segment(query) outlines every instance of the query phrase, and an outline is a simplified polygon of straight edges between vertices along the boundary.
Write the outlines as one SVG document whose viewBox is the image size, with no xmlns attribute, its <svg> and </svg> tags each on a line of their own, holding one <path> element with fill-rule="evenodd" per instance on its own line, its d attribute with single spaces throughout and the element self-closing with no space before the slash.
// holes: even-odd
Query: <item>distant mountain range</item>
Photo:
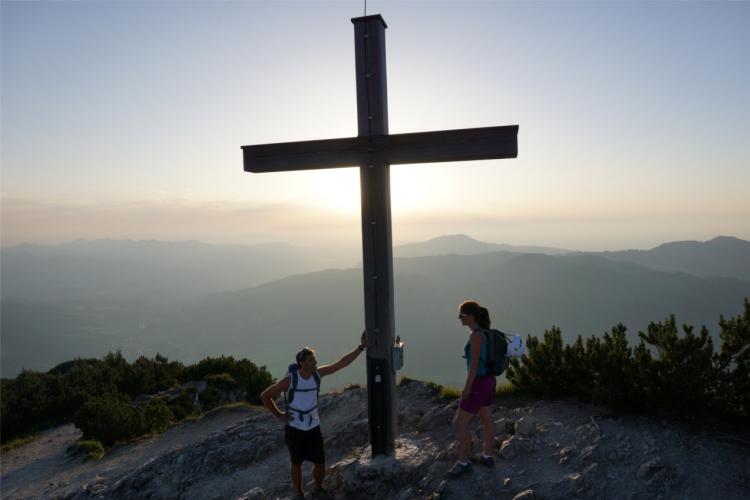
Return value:
<svg viewBox="0 0 750 500">
<path fill-rule="evenodd" d="M 481 242 L 463 234 L 442 236 L 422 242 L 398 245 L 394 247 L 393 252 L 395 257 L 414 257 L 455 254 L 462 255 L 471 255 L 488 253 L 500 251 L 508 251 L 522 253 L 534 253 L 555 255 L 568 253 L 572 250 L 538 246 L 519 246 Z"/>
<path fill-rule="evenodd" d="M 34 300 L 137 301 L 170 301 L 200 296 L 221 291 L 243 289 L 295 274 L 314 271 L 327 267 L 352 266 L 357 259 L 340 250 L 297 248 L 283 242 L 251 246 L 235 245 L 213 245 L 191 241 L 177 242 L 114 240 L 96 240 L 92 241 L 78 241 L 54 246 L 22 245 L 2 249 L 0 256 L 0 272 L 2 276 L 2 297 Z"/>
<path fill-rule="evenodd" d="M 654 269 L 673 272 L 682 272 L 702 276 L 725 276 L 750 281 L 750 242 L 733 237 L 721 236 L 705 242 L 687 241 L 666 243 L 650 250 L 632 250 L 613 252 L 603 252 L 597 253 L 609 259 L 631 262 Z"/>
<path fill-rule="evenodd" d="M 394 259 L 397 332 L 406 343 L 406 361 L 403 373 L 451 385 L 459 385 L 465 370 L 460 354 L 466 334 L 455 319 L 457 304 L 468 297 L 487 303 L 496 326 L 505 331 L 539 336 L 553 325 L 560 326 L 566 339 L 603 333 L 620 321 L 628 327 L 632 339 L 652 321 L 659 321 L 674 313 L 679 323 L 706 325 L 715 337 L 719 315 L 733 316 L 741 312 L 743 297 L 750 297 L 750 282 L 736 278 L 742 273 L 727 266 L 726 247 L 713 240 L 704 244 L 715 252 L 701 252 L 705 260 L 724 259 L 722 272 L 736 277 L 692 275 L 682 271 L 652 269 L 644 265 L 610 259 L 611 253 L 550 255 L 504 251 L 472 255 L 453 254 Z M 241 290 L 228 291 L 167 302 L 79 299 L 42 302 L 33 298 L 5 298 L 2 307 L 2 376 L 14 376 L 22 366 L 43 370 L 72 357 L 97 355 L 119 347 L 128 356 L 160 353 L 189 363 L 208 355 L 230 354 L 250 358 L 280 376 L 295 351 L 306 344 L 318 349 L 321 362 L 331 361 L 354 346 L 363 324 L 362 285 L 361 269 L 352 268 L 299 274 Z M 352 373 L 334 383 L 363 382 L 362 374 Z M 700 259 L 685 259 L 699 270 Z M 740 264 L 746 253 L 732 259 Z M 194 290 L 201 283 L 191 283 Z"/>
<path fill-rule="evenodd" d="M 170 302 L 225 291 L 245 289 L 289 276 L 331 268 L 354 268 L 361 257 L 358 253 L 334 248 L 300 248 L 282 243 L 249 246 L 237 245 L 213 245 L 190 241 L 178 242 L 113 240 L 74 241 L 54 246 L 22 245 L 1 249 L 0 256 L 1 293 L 3 298 L 37 301 L 77 300 L 86 301 L 136 301 L 145 303 Z M 683 272 L 699 276 L 722 276 L 750 281 L 750 242 L 731 237 L 719 237 L 706 242 L 682 242 L 668 243 L 650 250 L 635 250 L 587 253 L 612 260 L 632 262 L 652 269 L 671 272 Z M 515 246 L 482 242 L 459 234 L 394 247 L 394 257 L 417 257 L 447 255 L 479 255 L 501 251 L 519 253 L 558 255 L 575 253 L 564 249 L 534 246 Z"/>
</svg>

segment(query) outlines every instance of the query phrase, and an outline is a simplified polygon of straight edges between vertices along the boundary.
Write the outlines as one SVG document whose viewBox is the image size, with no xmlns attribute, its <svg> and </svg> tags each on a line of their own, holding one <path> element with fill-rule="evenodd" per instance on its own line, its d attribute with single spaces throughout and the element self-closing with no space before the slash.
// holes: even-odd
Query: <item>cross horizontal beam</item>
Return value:
<svg viewBox="0 0 750 500">
<path fill-rule="evenodd" d="M 518 125 L 440 131 L 360 137 L 242 146 L 245 171 L 257 173 L 361 166 L 373 161 L 392 164 L 428 163 L 512 158 L 516 158 L 518 153 L 517 137 Z"/>
</svg>

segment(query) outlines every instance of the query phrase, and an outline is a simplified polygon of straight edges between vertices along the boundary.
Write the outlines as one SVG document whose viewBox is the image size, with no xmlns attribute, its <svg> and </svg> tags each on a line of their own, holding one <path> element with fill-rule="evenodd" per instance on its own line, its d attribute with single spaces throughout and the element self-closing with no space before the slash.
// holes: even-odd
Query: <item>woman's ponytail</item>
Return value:
<svg viewBox="0 0 750 500">
<path fill-rule="evenodd" d="M 479 315 L 476 319 L 479 326 L 485 329 L 489 329 L 491 324 L 489 312 L 487 308 L 480 306 Z"/>
</svg>

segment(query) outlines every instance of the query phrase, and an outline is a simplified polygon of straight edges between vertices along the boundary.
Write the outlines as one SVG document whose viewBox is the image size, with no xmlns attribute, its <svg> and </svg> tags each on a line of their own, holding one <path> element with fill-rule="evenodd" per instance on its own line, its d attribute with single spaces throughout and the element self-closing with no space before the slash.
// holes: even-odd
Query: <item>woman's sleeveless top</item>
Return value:
<svg viewBox="0 0 750 500">
<path fill-rule="evenodd" d="M 487 375 L 487 360 L 488 356 L 487 347 L 487 338 L 485 333 L 480 329 L 475 330 L 482 335 L 482 345 L 480 353 L 480 358 L 476 375 L 479 376 Z M 467 340 L 464 350 L 464 357 L 467 363 L 467 370 L 469 370 L 471 365 L 471 344 L 470 340 Z"/>
<path fill-rule="evenodd" d="M 290 419 L 287 425 L 302 430 L 309 430 L 314 428 L 319 425 L 319 416 L 317 407 L 318 403 L 318 393 L 316 386 L 315 378 L 311 375 L 307 380 L 299 374 L 297 387 L 292 401 L 287 409 Z"/>
</svg>

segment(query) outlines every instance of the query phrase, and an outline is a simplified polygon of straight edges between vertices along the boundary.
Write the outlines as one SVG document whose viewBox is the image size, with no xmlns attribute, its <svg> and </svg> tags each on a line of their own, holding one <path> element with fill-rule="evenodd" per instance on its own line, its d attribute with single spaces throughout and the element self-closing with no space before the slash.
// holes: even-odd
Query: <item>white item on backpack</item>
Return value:
<svg viewBox="0 0 750 500">
<path fill-rule="evenodd" d="M 520 357 L 526 354 L 526 349 L 524 341 L 520 335 L 509 335 L 510 338 L 507 347 L 507 351 L 506 356 L 509 358 L 513 358 Z"/>
</svg>

